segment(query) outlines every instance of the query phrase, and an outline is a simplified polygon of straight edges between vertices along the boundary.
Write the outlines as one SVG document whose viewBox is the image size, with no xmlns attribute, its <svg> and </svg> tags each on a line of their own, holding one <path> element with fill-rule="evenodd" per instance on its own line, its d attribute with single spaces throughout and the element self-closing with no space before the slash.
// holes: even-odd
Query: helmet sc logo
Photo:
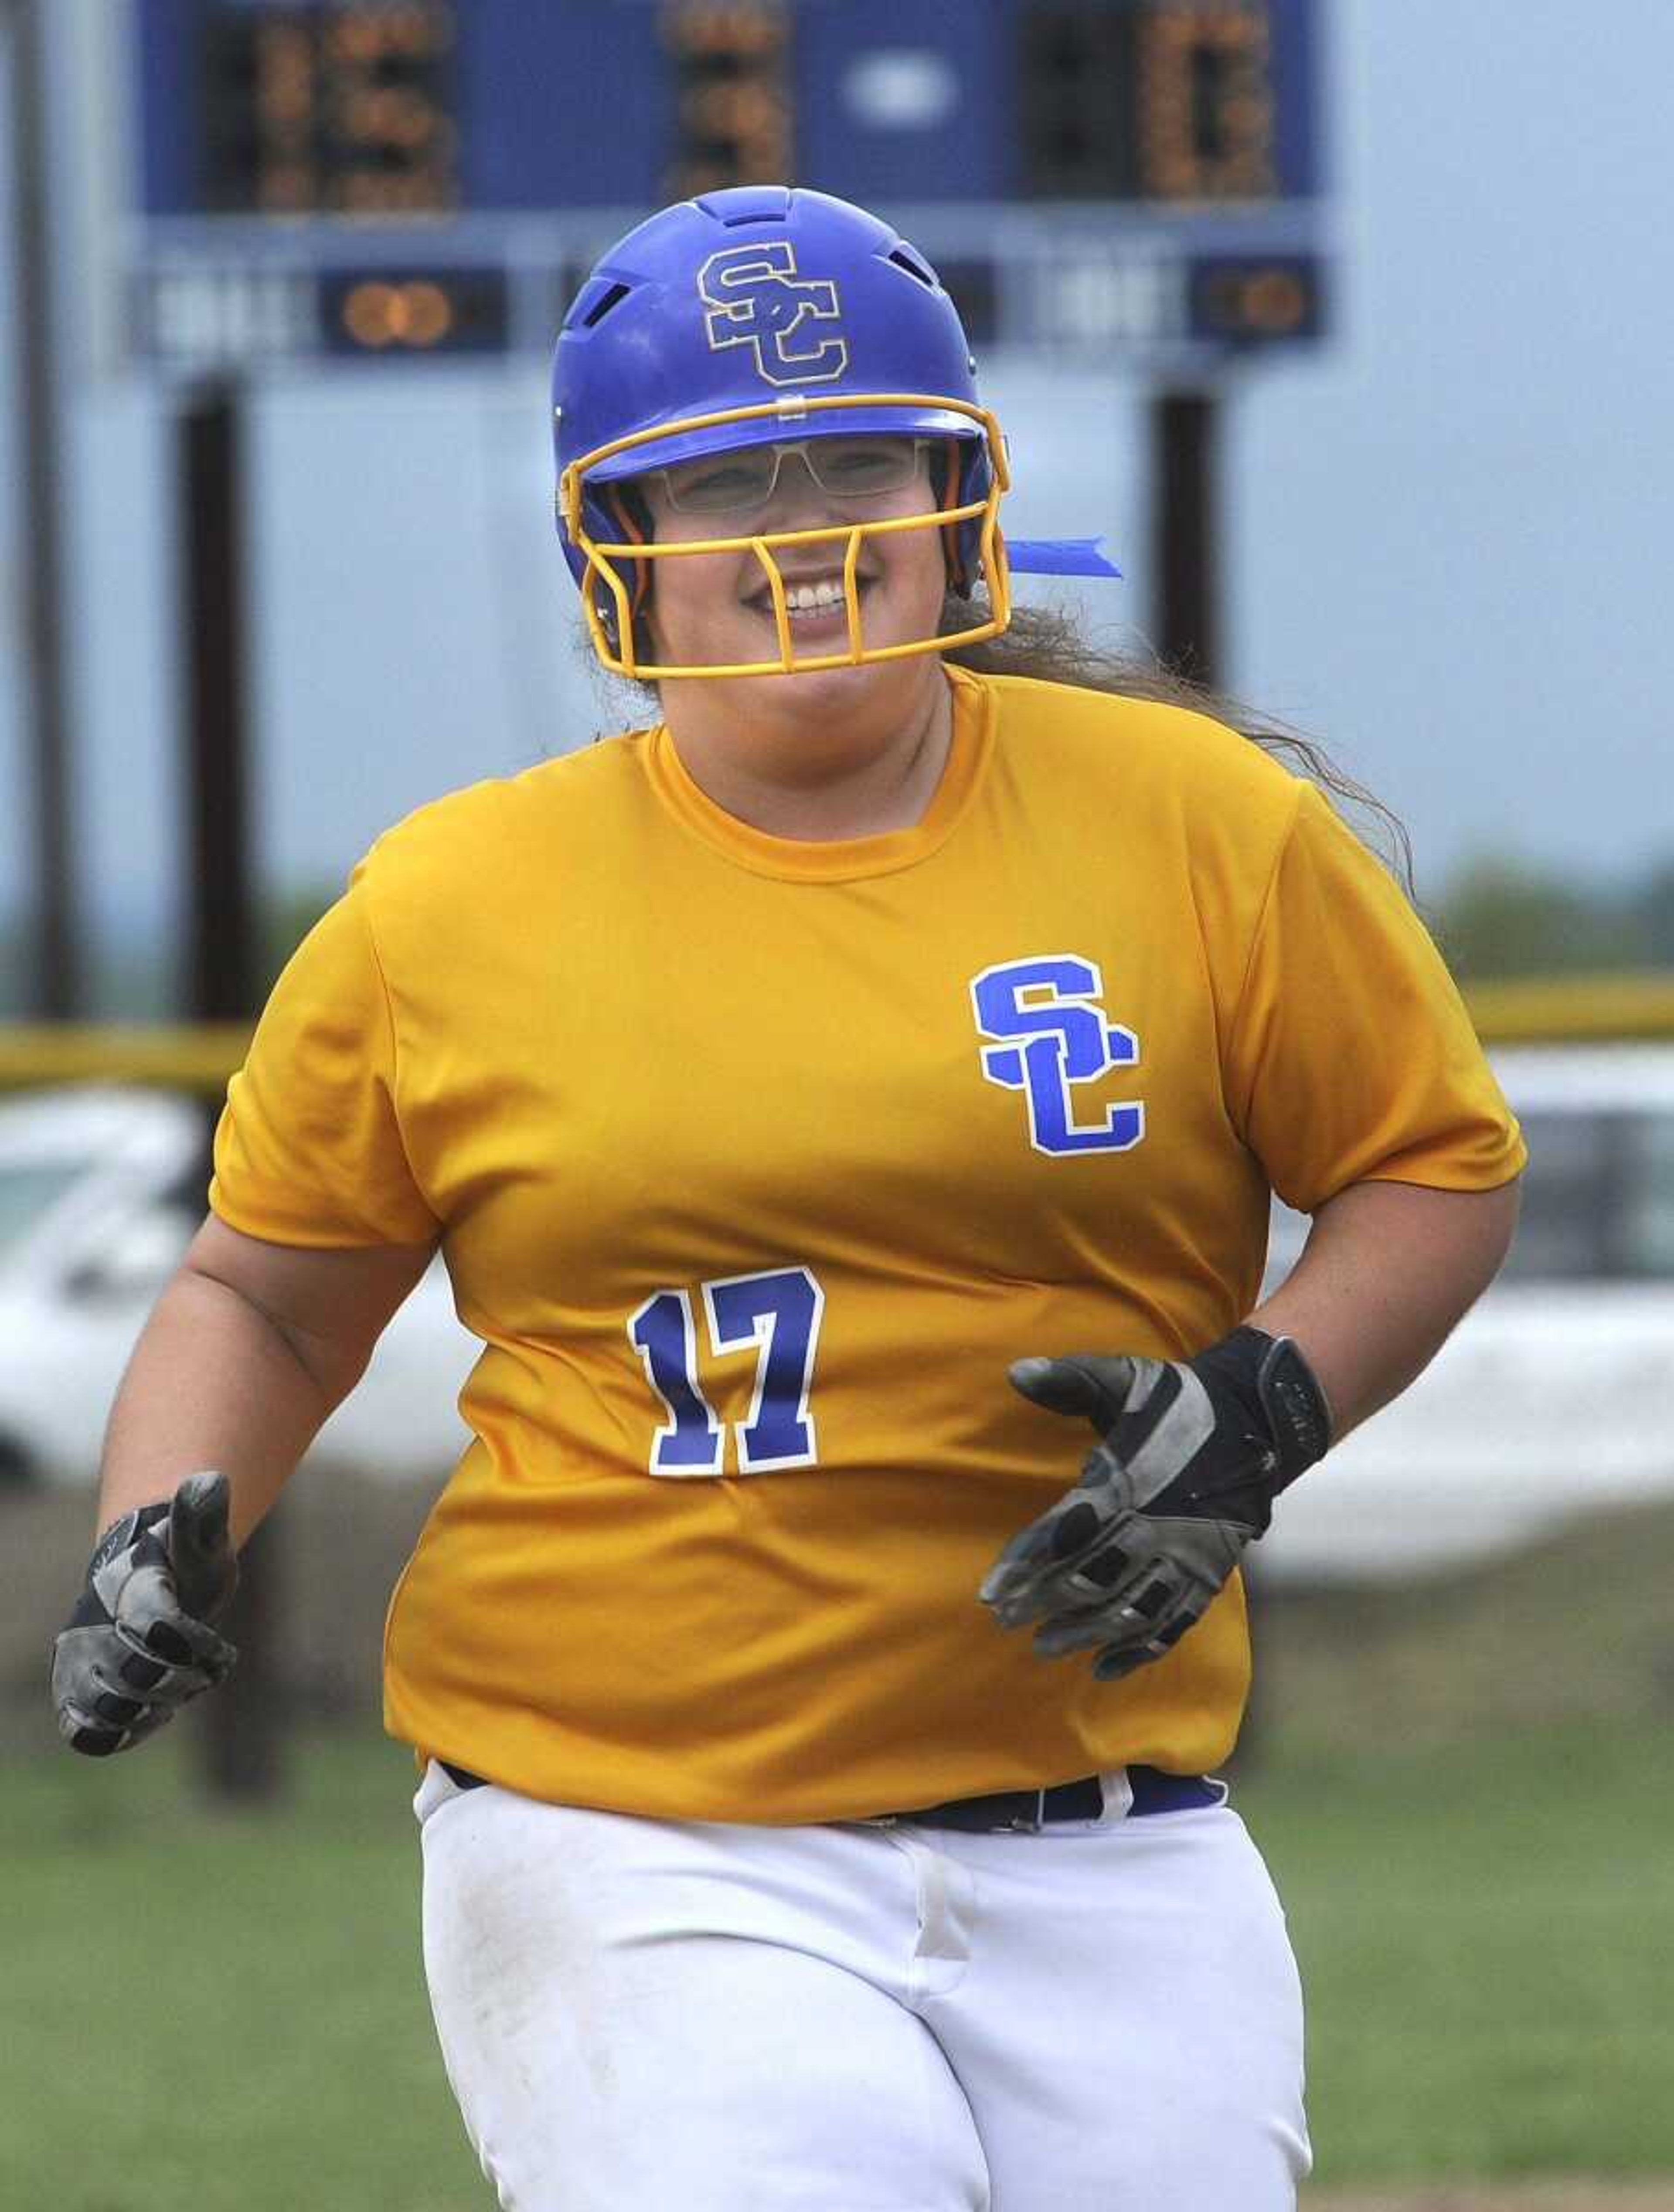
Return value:
<svg viewBox="0 0 1674 2212">
<path fill-rule="evenodd" d="M 841 308 L 837 286 L 829 280 L 807 280 L 798 276 L 794 246 L 788 240 L 731 246 L 709 256 L 698 273 L 697 287 L 705 307 L 705 332 L 711 349 L 747 345 L 752 349 L 757 374 L 773 386 L 834 381 L 844 374 L 849 361 L 849 345 L 840 329 Z"/>
</svg>

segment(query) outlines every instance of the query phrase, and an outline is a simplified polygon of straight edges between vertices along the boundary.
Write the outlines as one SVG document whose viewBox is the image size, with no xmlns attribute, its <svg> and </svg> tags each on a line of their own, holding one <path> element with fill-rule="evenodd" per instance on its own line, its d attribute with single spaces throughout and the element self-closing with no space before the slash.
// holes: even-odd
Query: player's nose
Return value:
<svg viewBox="0 0 1674 2212">
<path fill-rule="evenodd" d="M 843 520 L 839 502 L 820 487 L 802 453 L 787 453 L 782 456 L 764 527 L 776 529 L 816 527 L 826 521 Z"/>
</svg>

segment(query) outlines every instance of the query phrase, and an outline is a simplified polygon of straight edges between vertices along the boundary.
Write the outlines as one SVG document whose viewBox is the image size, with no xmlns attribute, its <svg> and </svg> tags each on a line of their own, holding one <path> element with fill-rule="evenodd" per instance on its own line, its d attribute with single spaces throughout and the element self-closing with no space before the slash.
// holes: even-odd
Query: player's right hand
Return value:
<svg viewBox="0 0 1674 2212">
<path fill-rule="evenodd" d="M 180 1705 L 226 1679 L 237 1651 L 208 1625 L 223 1613 L 236 1588 L 238 1571 L 228 1528 L 229 1489 L 225 1474 L 210 1472 L 189 1475 L 169 1500 L 143 1506 L 123 1516 L 103 1534 L 90 1561 L 82 1593 L 54 1646 L 51 1681 L 60 1733 L 74 1750 L 95 1758 L 125 1750 L 161 1728 Z"/>
</svg>

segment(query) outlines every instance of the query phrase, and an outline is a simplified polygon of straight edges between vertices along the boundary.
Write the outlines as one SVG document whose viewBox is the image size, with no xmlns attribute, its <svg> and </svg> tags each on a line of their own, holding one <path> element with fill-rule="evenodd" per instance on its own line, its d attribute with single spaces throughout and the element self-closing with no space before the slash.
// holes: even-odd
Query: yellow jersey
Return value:
<svg viewBox="0 0 1674 2212">
<path fill-rule="evenodd" d="M 1306 1212 L 1367 1177 L 1478 1190 L 1513 1177 L 1524 1150 L 1442 962 L 1397 888 L 1318 794 L 1235 732 L 1184 709 L 953 668 L 953 746 L 934 801 L 915 827 L 836 843 L 778 839 L 728 816 L 691 781 L 666 728 L 629 733 L 425 806 L 379 840 L 277 982 L 221 1121 L 211 1205 L 252 1237 L 313 1247 L 440 1238 L 462 1320 L 484 1345 L 460 1402 L 472 1436 L 395 1592 L 386 1638 L 386 1723 L 416 1747 L 532 1796 L 660 1817 L 782 1823 L 849 1819 L 1143 1761 L 1184 1773 L 1213 1767 L 1234 1743 L 1251 1664 L 1238 1578 L 1174 1650 L 1117 1684 L 1096 1683 L 1086 1659 L 1039 1661 L 975 1596 L 994 1555 L 1074 1481 L 1090 1437 L 1018 1397 L 1006 1378 L 1017 1356 L 1096 1350 L 1181 1357 L 1218 1340 L 1251 1310 L 1264 1266 L 1270 1188 Z"/>
</svg>

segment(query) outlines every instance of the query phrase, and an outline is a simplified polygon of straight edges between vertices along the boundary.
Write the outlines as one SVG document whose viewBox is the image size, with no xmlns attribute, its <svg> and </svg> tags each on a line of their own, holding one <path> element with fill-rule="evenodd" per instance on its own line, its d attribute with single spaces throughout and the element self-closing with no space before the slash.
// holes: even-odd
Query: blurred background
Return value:
<svg viewBox="0 0 1674 2212">
<path fill-rule="evenodd" d="M 1419 903 L 1459 976 L 1532 1146 L 1526 1225 L 1511 1267 L 1417 1387 L 1288 1499 L 1256 1568 L 1258 1697 L 1239 1762 L 1240 1799 L 1275 1867 L 1311 1990 L 1319 2203 L 1674 2205 L 1674 2024 L 1666 2002 L 1674 1630 L 1674 646 L 1660 529 L 1674 502 L 1664 362 L 1674 341 L 1665 142 L 1674 16 L 1661 0 L 1617 0 L 1608 18 L 1521 0 L 817 0 L 715 7 L 669 0 L 0 0 L 0 1848 L 19 1913 L 0 2110 L 0 2197 L 79 2212 L 149 2212 L 196 2186 L 213 2142 L 229 2205 L 459 2212 L 480 2203 L 423 2010 L 404 1754 L 376 1734 L 381 1607 L 461 1436 L 452 1399 L 471 1357 L 439 1270 L 419 1287 L 251 1556 L 240 1680 L 136 1761 L 82 1771 L 52 1749 L 43 1656 L 85 1562 L 102 1422 L 132 1339 L 202 1210 L 206 1117 L 277 968 L 380 829 L 448 787 L 516 770 L 642 717 L 593 667 L 553 532 L 545 361 L 563 307 L 599 252 L 667 198 L 734 182 L 794 179 L 874 205 L 932 257 L 959 301 L 1012 453 L 1012 535 L 1103 538 L 1124 582 L 1025 590 L 1071 599 L 1106 641 L 1189 670 L 1311 735 L 1406 825 Z M 160 2146 L 151 2118 L 179 2076 L 88 2009 L 94 1976 L 198 2058 L 192 2121 Z M 73 2084 L 91 2055 L 120 2110 L 91 2139 Z M 1275 1217 L 1275 1270 L 1306 1225 Z"/>
</svg>

